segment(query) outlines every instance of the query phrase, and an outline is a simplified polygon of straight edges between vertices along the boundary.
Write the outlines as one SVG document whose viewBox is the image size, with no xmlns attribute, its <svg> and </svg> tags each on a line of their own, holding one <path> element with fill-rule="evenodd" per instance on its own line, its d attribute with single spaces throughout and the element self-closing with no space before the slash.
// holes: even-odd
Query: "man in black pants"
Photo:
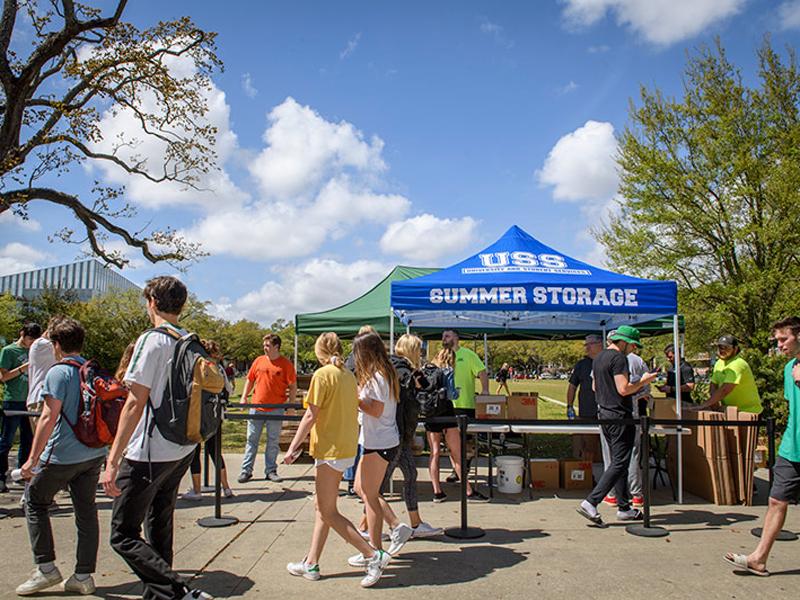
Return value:
<svg viewBox="0 0 800 600">
<path fill-rule="evenodd" d="M 593 366 L 594 386 L 599 419 L 632 419 L 632 395 L 657 378 L 657 373 L 647 373 L 635 384 L 630 383 L 626 353 L 629 347 L 639 345 L 640 333 L 635 327 L 623 325 L 610 335 L 608 345 L 594 360 Z M 618 520 L 636 520 L 641 518 L 641 510 L 631 509 L 628 485 L 628 470 L 636 433 L 635 425 L 621 425 L 609 423 L 601 425 L 602 434 L 610 446 L 611 464 L 587 498 L 579 505 L 577 512 L 599 526 L 605 526 L 596 508 L 611 489 L 615 487 L 618 508 L 617 515 Z"/>
<path fill-rule="evenodd" d="M 111 523 L 111 544 L 145 585 L 142 596 L 145 600 L 208 599 L 212 597 L 198 590 L 191 590 L 172 568 L 174 512 L 179 485 L 192 460 L 195 445 L 179 445 L 165 439 L 157 427 L 152 427 L 153 411 L 160 406 L 168 378 L 175 339 L 161 332 L 149 330 L 138 338 L 124 380 L 130 389 L 101 481 L 107 494 L 115 498 Z M 187 299 L 187 289 L 177 278 L 165 276 L 148 280 L 143 292 L 147 305 L 148 316 L 154 326 L 174 329 L 182 336 L 187 333 L 178 326 L 178 318 Z M 142 524 L 145 530 L 146 541 L 141 537 Z"/>
</svg>

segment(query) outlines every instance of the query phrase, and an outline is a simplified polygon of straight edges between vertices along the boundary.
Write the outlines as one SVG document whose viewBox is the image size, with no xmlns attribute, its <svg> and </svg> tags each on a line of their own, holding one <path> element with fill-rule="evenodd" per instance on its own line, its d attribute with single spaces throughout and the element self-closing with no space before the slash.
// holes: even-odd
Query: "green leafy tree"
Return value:
<svg viewBox="0 0 800 600">
<path fill-rule="evenodd" d="M 202 254 L 198 245 L 182 238 L 174 229 L 126 228 L 124 219 L 134 214 L 134 207 L 124 199 L 124 190 L 95 182 L 91 193 L 81 198 L 61 186 L 59 176 L 88 161 L 115 165 L 125 172 L 151 182 L 198 188 L 203 174 L 215 167 L 214 141 L 217 131 L 203 119 L 208 109 L 206 95 L 212 73 L 221 66 L 214 44 L 215 35 L 201 30 L 187 18 L 161 22 L 143 31 L 122 19 L 128 0 L 113 1 L 109 11 L 72 0 L 4 0 L 0 24 L 0 215 L 8 209 L 26 219 L 30 202 L 45 202 L 68 209 L 78 225 L 78 231 L 68 226 L 55 234 L 63 240 L 78 243 L 87 242 L 95 255 L 122 268 L 128 262 L 123 253 L 111 250 L 104 242 L 119 240 L 136 249 L 150 262 L 166 261 L 179 265 Z M 111 140 L 104 140 L 102 117 L 109 110 L 113 113 L 128 112 L 141 126 L 140 131 L 127 131 Z M 144 138 L 161 146 L 162 159 L 148 162 L 136 149 Z M 175 69 L 170 66 L 178 62 L 190 68 Z"/>
<path fill-rule="evenodd" d="M 9 292 L 0 294 L 0 338 L 3 338 L 7 343 L 17 339 L 18 335 L 23 323 L 23 316 L 18 302 Z"/>
<path fill-rule="evenodd" d="M 631 106 L 629 123 L 621 136 L 618 162 L 620 169 L 620 212 L 597 234 L 615 267 L 644 276 L 676 279 L 680 287 L 680 307 L 686 315 L 689 347 L 701 351 L 711 339 L 723 331 L 733 333 L 747 346 L 766 351 L 771 320 L 800 308 L 800 298 L 796 293 L 800 233 L 795 216 L 800 196 L 800 75 L 793 50 L 783 59 L 766 39 L 758 51 L 758 87 L 747 87 L 739 70 L 729 61 L 721 44 L 701 50 L 688 61 L 682 98 L 667 98 L 661 91 L 642 88 L 639 104 Z"/>
</svg>

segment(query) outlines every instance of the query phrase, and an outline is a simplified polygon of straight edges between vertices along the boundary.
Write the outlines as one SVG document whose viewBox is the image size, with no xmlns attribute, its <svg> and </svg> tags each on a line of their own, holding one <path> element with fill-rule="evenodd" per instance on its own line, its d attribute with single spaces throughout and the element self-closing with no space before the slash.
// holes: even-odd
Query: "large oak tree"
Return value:
<svg viewBox="0 0 800 600">
<path fill-rule="evenodd" d="M 73 224 L 54 234 L 67 242 L 88 243 L 95 255 L 121 268 L 128 262 L 123 253 L 111 250 L 109 242 L 122 240 L 152 262 L 165 261 L 179 265 L 202 254 L 199 246 L 180 237 L 172 227 L 135 229 L 129 219 L 135 214 L 135 207 L 125 199 L 125 190 L 98 179 L 86 195 L 76 194 L 61 186 L 57 177 L 87 161 L 102 161 L 148 181 L 199 188 L 204 174 L 215 167 L 214 139 L 217 131 L 205 121 L 210 74 L 220 67 L 212 34 L 201 30 L 188 18 L 159 23 L 143 31 L 122 19 L 128 0 L 119 0 L 108 14 L 92 6 L 68 0 L 4 0 L 0 28 L 0 212 L 11 211 L 26 219 L 30 203 L 45 202 L 65 207 L 74 217 Z M 122 112 L 135 116 L 136 130 L 105 139 L 101 124 L 103 116 Z M 135 151 L 144 137 L 161 145 L 158 165 Z M 174 69 L 179 62 L 192 68 Z"/>
</svg>

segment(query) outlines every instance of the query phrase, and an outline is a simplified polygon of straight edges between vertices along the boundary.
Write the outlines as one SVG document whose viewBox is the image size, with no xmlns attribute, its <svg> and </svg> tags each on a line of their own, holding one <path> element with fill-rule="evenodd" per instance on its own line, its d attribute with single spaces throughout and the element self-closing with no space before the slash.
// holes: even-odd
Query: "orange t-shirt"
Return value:
<svg viewBox="0 0 800 600">
<path fill-rule="evenodd" d="M 296 381 L 296 374 L 293 365 L 287 358 L 280 356 L 272 362 L 266 355 L 261 355 L 254 361 L 247 375 L 248 380 L 255 383 L 251 403 L 256 404 L 280 404 L 286 402 L 286 392 L 288 387 Z M 275 409 L 259 409 L 269 411 Z"/>
</svg>

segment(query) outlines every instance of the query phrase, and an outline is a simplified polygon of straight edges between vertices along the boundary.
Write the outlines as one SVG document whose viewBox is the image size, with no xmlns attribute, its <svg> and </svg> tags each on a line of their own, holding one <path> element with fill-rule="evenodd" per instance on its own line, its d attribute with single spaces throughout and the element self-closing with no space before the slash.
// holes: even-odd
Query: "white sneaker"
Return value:
<svg viewBox="0 0 800 600">
<path fill-rule="evenodd" d="M 348 564 L 353 567 L 361 568 L 365 568 L 367 565 L 367 560 L 361 552 L 355 555 L 348 558 Z"/>
<path fill-rule="evenodd" d="M 226 498 L 231 498 L 235 496 L 235 495 L 231 488 L 224 488 L 223 491 L 223 496 Z"/>
<path fill-rule="evenodd" d="M 301 576 L 312 581 L 320 580 L 320 570 L 318 564 L 310 565 L 303 560 L 299 562 L 287 563 L 287 571 L 294 576 Z"/>
<path fill-rule="evenodd" d="M 202 493 L 198 492 L 193 489 L 189 489 L 189 490 L 181 495 L 179 499 L 186 500 L 196 501 L 202 499 Z"/>
<path fill-rule="evenodd" d="M 214 600 L 213 596 L 203 591 L 194 589 L 195 590 L 190 590 L 184 595 L 182 600 Z"/>
<path fill-rule="evenodd" d="M 439 535 L 443 533 L 443 528 L 438 527 L 434 527 L 429 524 L 425 522 L 421 522 L 417 527 L 413 529 L 412 539 L 415 538 L 422 538 L 431 537 Z"/>
<path fill-rule="evenodd" d="M 396 555 L 402 548 L 408 540 L 412 537 L 414 530 L 408 525 L 404 523 L 401 523 L 392 530 L 390 535 L 391 543 L 388 549 L 388 553 L 392 556 Z"/>
<path fill-rule="evenodd" d="M 28 580 L 16 588 L 17 595 L 30 595 L 48 588 L 61 582 L 63 578 L 58 569 L 58 567 L 47 573 L 42 572 L 38 566 L 32 573 Z"/>
<path fill-rule="evenodd" d="M 370 587 L 376 584 L 381 577 L 385 568 L 391 560 L 391 555 L 381 550 L 376 550 L 372 558 L 368 559 L 366 569 L 366 575 L 360 582 L 362 587 Z"/>
<path fill-rule="evenodd" d="M 643 520 L 643 514 L 641 510 L 632 508 L 626 511 L 617 511 L 617 519 L 621 521 L 628 521 Z"/>
<path fill-rule="evenodd" d="M 88 595 L 92 594 L 97 590 L 92 575 L 83 580 L 78 580 L 74 574 L 62 583 L 62 591 L 83 595 Z"/>
<path fill-rule="evenodd" d="M 358 531 L 362 538 L 368 542 L 370 542 L 370 540 L 369 531 L 367 530 L 363 531 L 359 530 Z M 381 538 L 382 541 L 390 541 L 391 539 L 390 535 L 386 533 L 382 533 Z"/>
</svg>

